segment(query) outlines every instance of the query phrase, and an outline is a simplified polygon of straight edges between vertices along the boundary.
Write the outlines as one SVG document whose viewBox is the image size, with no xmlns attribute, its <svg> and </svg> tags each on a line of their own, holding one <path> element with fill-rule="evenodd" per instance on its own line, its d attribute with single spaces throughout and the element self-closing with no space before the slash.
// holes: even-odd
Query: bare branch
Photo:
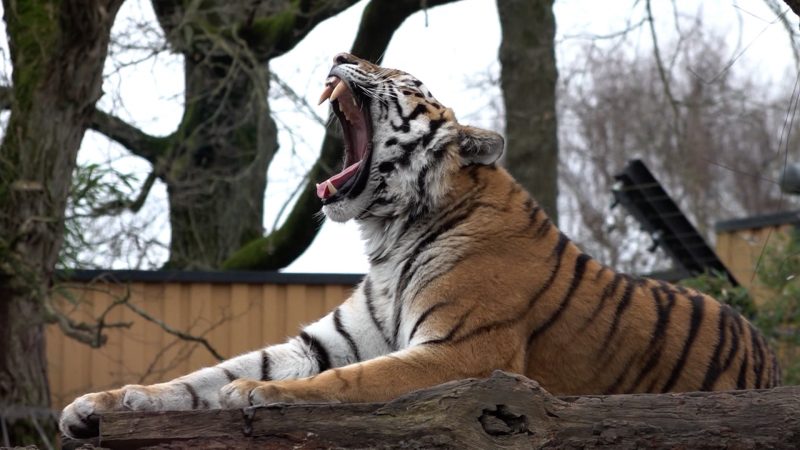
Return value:
<svg viewBox="0 0 800 450">
<path fill-rule="evenodd" d="M 126 294 L 118 297 L 97 317 L 93 323 L 83 322 L 77 322 L 73 320 L 64 313 L 58 310 L 48 301 L 44 303 L 47 315 L 48 322 L 53 323 L 57 323 L 59 327 L 65 335 L 72 338 L 93 348 L 98 348 L 104 345 L 107 340 L 107 335 L 103 334 L 103 331 L 108 328 L 130 328 L 132 322 L 114 322 L 110 323 L 106 322 L 107 315 L 117 306 L 128 303 L 130 296 L 128 291 Z M 64 298 L 70 299 L 71 295 L 65 290 L 60 289 L 61 285 L 56 285 L 56 291 Z M 48 298 L 52 298 L 52 294 Z"/>
<path fill-rule="evenodd" d="M 164 153 L 170 141 L 171 136 L 161 137 L 152 136 L 142 131 L 138 128 L 113 115 L 96 109 L 90 127 L 90 128 L 121 144 L 134 154 L 146 159 L 154 165 L 158 157 Z"/>
<path fill-rule="evenodd" d="M 800 66 L 800 51 L 798 48 L 798 30 L 793 28 L 784 11 L 782 11 L 780 5 L 778 4 L 778 0 L 763 0 L 766 4 L 774 13 L 785 29 L 788 35 L 796 66 Z"/>
<path fill-rule="evenodd" d="M 143 184 L 141 189 L 136 198 L 132 200 L 126 199 L 117 199 L 106 203 L 96 208 L 91 211 L 90 217 L 97 217 L 105 215 L 111 215 L 116 214 L 125 210 L 135 213 L 139 211 L 145 202 L 156 180 L 156 176 L 155 171 L 151 171 Z"/>
<path fill-rule="evenodd" d="M 665 96 L 667 97 L 673 113 L 673 118 L 676 134 L 680 140 L 682 134 L 680 117 L 679 104 L 675 98 L 671 90 L 669 77 L 666 72 L 658 44 L 657 35 L 655 29 L 650 0 L 646 0 L 647 21 L 648 19 L 653 45 L 653 50 L 656 64 L 662 84 Z"/>
<path fill-rule="evenodd" d="M 200 336 L 196 336 L 176 329 L 172 327 L 163 321 L 151 315 L 137 306 L 129 302 L 125 303 L 126 306 L 141 317 L 159 326 L 166 332 L 186 341 L 197 342 L 207 349 L 217 360 L 222 361 L 226 359 L 208 342 L 208 340 Z"/>
</svg>

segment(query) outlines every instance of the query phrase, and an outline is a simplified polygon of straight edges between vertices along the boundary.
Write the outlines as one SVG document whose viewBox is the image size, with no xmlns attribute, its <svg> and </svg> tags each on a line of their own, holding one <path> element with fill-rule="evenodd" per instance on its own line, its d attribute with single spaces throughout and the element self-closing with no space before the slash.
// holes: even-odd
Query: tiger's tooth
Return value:
<svg viewBox="0 0 800 450">
<path fill-rule="evenodd" d="M 328 180 L 326 182 L 330 195 L 332 195 L 336 194 L 337 190 L 335 186 Z"/>
<path fill-rule="evenodd" d="M 342 82 L 339 82 L 334 88 L 331 94 L 330 95 L 330 101 L 334 101 L 338 97 L 347 89 L 346 83 Z"/>
<path fill-rule="evenodd" d="M 320 105 L 326 100 L 330 97 L 334 89 L 332 85 L 326 85 L 319 99 L 318 104 L 319 105 Z"/>
</svg>

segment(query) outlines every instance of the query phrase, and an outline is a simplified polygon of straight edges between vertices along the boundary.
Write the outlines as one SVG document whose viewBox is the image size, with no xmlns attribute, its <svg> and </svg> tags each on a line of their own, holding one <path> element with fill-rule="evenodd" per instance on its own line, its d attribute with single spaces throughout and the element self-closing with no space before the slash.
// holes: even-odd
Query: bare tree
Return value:
<svg viewBox="0 0 800 450">
<path fill-rule="evenodd" d="M 780 126 L 786 116 L 785 91 L 758 82 L 752 70 L 741 64 L 731 67 L 724 42 L 699 24 L 661 52 L 670 55 L 669 90 L 662 88 L 664 67 L 652 52 L 638 56 L 616 51 L 604 51 L 596 46 L 587 46 L 582 56 L 583 66 L 580 73 L 568 78 L 561 93 L 563 186 L 577 210 L 571 216 L 581 222 L 572 231 L 594 253 L 605 258 L 608 263 L 630 269 L 647 270 L 654 266 L 654 258 L 644 258 L 628 246 L 632 223 L 609 214 L 609 194 L 614 182 L 613 175 L 623 167 L 626 160 L 635 157 L 643 158 L 702 232 L 711 241 L 714 223 L 719 220 L 775 211 L 788 206 L 790 200 L 782 198 L 776 183 L 784 160 L 783 151 L 796 148 L 796 137 L 789 144 L 780 135 Z"/>
</svg>

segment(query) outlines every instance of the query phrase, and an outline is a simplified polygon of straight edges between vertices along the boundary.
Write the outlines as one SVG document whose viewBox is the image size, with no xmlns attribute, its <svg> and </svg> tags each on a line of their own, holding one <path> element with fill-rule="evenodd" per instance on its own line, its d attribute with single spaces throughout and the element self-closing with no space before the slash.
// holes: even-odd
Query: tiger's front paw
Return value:
<svg viewBox="0 0 800 450">
<path fill-rule="evenodd" d="M 106 412 L 126 410 L 142 411 L 147 410 L 157 410 L 161 408 L 161 402 L 158 396 L 158 389 L 154 386 L 147 386 L 129 385 L 119 389 L 83 395 L 64 408 L 60 418 L 59 427 L 62 433 L 71 438 L 84 439 L 99 436 L 99 415 Z"/>
<path fill-rule="evenodd" d="M 280 382 L 265 382 L 254 380 L 240 379 L 232 382 L 222 387 L 220 391 L 220 400 L 223 408 L 241 408 L 251 406 L 260 406 L 275 403 L 296 403 L 301 400 L 290 393 L 290 391 L 280 386 Z"/>
</svg>

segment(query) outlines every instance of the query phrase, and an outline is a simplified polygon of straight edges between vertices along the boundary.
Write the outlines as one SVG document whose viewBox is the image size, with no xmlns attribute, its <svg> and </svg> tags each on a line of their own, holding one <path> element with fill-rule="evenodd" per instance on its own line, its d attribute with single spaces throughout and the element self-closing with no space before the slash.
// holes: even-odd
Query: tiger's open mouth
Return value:
<svg viewBox="0 0 800 450">
<path fill-rule="evenodd" d="M 336 75 L 337 68 L 335 66 L 326 82 L 324 90 L 319 100 L 320 104 L 329 98 L 333 111 L 339 120 L 343 130 L 345 153 L 343 170 L 330 178 L 316 185 L 318 197 L 326 204 L 332 203 L 347 197 L 355 197 L 362 192 L 368 179 L 372 153 L 372 124 L 368 104 L 359 93 L 354 93 L 349 84 L 346 80 Z"/>
</svg>

